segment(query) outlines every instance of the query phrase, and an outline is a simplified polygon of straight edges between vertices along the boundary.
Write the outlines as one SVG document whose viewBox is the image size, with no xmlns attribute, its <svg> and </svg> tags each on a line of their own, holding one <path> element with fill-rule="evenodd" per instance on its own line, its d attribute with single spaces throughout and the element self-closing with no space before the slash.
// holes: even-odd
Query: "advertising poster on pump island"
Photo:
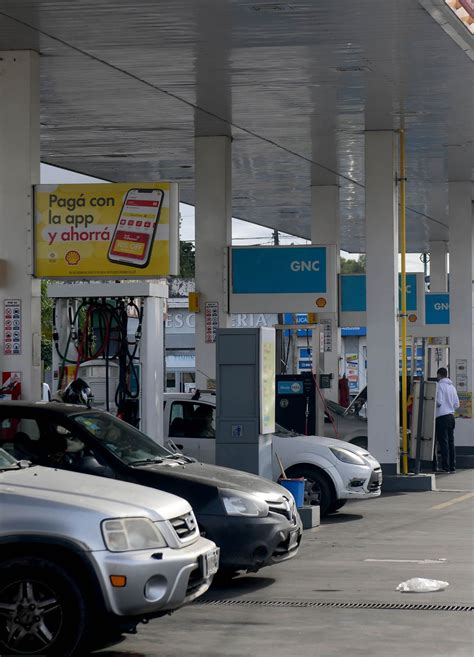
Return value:
<svg viewBox="0 0 474 657">
<path fill-rule="evenodd" d="M 35 189 L 35 277 L 48 279 L 155 278 L 178 273 L 178 185 L 173 183 L 146 183 L 38 185 Z"/>
</svg>

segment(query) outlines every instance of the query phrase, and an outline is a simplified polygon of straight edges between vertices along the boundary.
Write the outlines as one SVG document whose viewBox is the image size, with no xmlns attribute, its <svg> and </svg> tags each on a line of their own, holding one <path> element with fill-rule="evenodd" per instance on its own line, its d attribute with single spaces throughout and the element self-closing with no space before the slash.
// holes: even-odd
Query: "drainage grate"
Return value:
<svg viewBox="0 0 474 657">
<path fill-rule="evenodd" d="M 254 606 L 271 607 L 277 608 L 281 607 L 290 608 L 338 608 L 361 609 L 390 610 L 413 611 L 431 611 L 454 612 L 474 612 L 474 606 L 454 604 L 426 604 L 375 602 L 349 602 L 325 601 L 272 600 L 230 599 L 213 599 L 208 600 L 198 600 L 194 604 L 200 606 L 246 606 L 250 607 Z"/>
</svg>

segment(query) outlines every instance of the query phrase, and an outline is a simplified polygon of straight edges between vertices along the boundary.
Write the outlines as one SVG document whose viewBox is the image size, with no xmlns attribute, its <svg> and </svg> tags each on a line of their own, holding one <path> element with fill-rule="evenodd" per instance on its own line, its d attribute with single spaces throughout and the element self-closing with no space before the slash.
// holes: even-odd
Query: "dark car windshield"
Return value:
<svg viewBox="0 0 474 657">
<path fill-rule="evenodd" d="M 3 449 L 0 449 L 0 471 L 3 470 L 18 468 L 20 466 L 15 458 L 14 458 Z"/>
<path fill-rule="evenodd" d="M 90 411 L 86 413 L 74 415 L 71 419 L 83 427 L 108 450 L 128 465 L 138 462 L 158 461 L 164 458 L 172 457 L 171 453 L 135 428 L 107 413 Z"/>
<path fill-rule="evenodd" d="M 293 437 L 297 435 L 298 435 L 295 431 L 291 431 L 282 426 L 277 423 L 275 423 L 275 435 L 282 436 L 288 436 Z"/>
<path fill-rule="evenodd" d="M 325 400 L 326 405 L 332 413 L 333 413 L 340 416 L 345 416 L 346 414 L 347 408 L 329 399 Z"/>
</svg>

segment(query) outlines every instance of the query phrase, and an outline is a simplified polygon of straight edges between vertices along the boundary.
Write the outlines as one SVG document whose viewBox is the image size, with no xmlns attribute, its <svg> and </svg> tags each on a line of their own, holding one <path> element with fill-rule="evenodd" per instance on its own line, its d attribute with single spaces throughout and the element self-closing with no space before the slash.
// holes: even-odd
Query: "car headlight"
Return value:
<svg viewBox="0 0 474 657">
<path fill-rule="evenodd" d="M 264 517 L 268 516 L 269 512 L 268 504 L 264 501 L 250 494 L 243 493 L 239 491 L 229 490 L 221 490 L 221 496 L 227 515 L 235 516 Z"/>
<path fill-rule="evenodd" d="M 102 532 L 105 544 L 108 550 L 114 552 L 122 552 L 134 550 L 140 550 L 161 548 L 168 546 L 160 531 L 152 521 L 146 518 L 125 518 L 123 519 L 109 519 L 102 522 Z"/>
<path fill-rule="evenodd" d="M 367 462 L 363 458 L 357 454 L 349 450 L 343 448 L 335 447 L 329 447 L 330 450 L 338 460 L 342 461 L 342 462 L 354 465 L 362 465 L 366 466 Z"/>
</svg>

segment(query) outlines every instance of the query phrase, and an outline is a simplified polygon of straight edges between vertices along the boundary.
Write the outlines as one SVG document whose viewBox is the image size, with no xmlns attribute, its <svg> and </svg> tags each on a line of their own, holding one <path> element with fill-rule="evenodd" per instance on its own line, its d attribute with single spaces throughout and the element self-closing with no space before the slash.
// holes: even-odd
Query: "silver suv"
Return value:
<svg viewBox="0 0 474 657">
<path fill-rule="evenodd" d="M 114 642 L 124 631 L 134 631 L 138 623 L 170 612 L 195 599 L 207 590 L 218 567 L 219 552 L 214 543 L 200 536 L 194 514 L 188 502 L 174 495 L 123 482 L 35 466 L 26 461 L 17 462 L 0 448 L 0 654 L 17 655 L 52 655 L 64 657 Z"/>
</svg>

